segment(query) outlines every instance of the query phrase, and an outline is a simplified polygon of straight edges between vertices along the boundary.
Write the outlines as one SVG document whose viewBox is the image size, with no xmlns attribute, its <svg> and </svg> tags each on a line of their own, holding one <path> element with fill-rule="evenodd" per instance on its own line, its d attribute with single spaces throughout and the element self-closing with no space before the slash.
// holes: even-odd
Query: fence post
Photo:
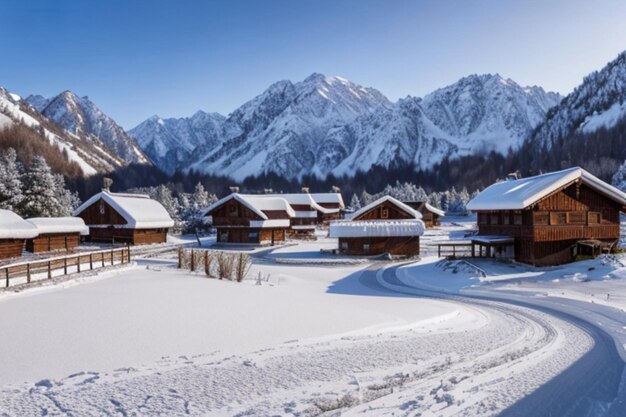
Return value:
<svg viewBox="0 0 626 417">
<path fill-rule="evenodd" d="M 6 280 L 6 287 L 9 287 L 9 267 L 7 267 L 5 268 Z"/>
<path fill-rule="evenodd" d="M 210 266 L 208 261 L 209 259 L 208 250 L 206 250 L 205 253 L 204 259 L 205 273 L 208 277 L 209 273 L 209 266 Z"/>
<path fill-rule="evenodd" d="M 111 265 L 114 265 L 114 251 L 112 248 L 111 251 L 110 255 L 111 261 Z"/>
<path fill-rule="evenodd" d="M 48 261 L 47 266 L 47 271 L 48 279 L 51 279 L 52 278 L 51 269 L 51 261 Z"/>
<path fill-rule="evenodd" d="M 30 264 L 31 263 L 27 263 L 26 265 L 27 269 L 27 283 L 30 283 L 31 281 Z"/>
<path fill-rule="evenodd" d="M 182 247 L 179 247 L 178 250 L 178 269 L 181 269 L 182 267 Z"/>
<path fill-rule="evenodd" d="M 190 269 L 192 272 L 195 271 L 195 266 L 194 251 L 195 250 L 191 249 L 191 262 Z"/>
<path fill-rule="evenodd" d="M 131 261 L 131 256 L 130 243 L 127 244 L 128 257 L 127 260 L 129 264 Z"/>
<path fill-rule="evenodd" d="M 67 259 L 68 258 L 64 257 L 64 275 L 67 275 Z"/>
<path fill-rule="evenodd" d="M 80 255 L 78 255 L 77 258 L 77 272 L 79 272 L 80 274 L 81 270 Z"/>
<path fill-rule="evenodd" d="M 101 262 L 103 268 L 105 265 L 105 259 L 104 252 L 99 253 L 101 254 Z"/>
<path fill-rule="evenodd" d="M 93 270 L 93 255 L 91 252 L 89 255 L 90 270 Z"/>
</svg>

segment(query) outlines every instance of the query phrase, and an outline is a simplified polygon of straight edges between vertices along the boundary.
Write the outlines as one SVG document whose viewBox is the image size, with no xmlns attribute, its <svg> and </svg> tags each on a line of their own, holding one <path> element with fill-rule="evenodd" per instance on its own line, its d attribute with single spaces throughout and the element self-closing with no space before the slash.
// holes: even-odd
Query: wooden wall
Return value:
<svg viewBox="0 0 626 417">
<path fill-rule="evenodd" d="M 41 234 L 37 237 L 33 239 L 28 239 L 26 242 L 26 246 L 27 250 L 33 253 L 37 253 L 58 250 L 71 250 L 80 245 L 80 237 L 79 233 L 55 233 L 53 234 Z"/>
<path fill-rule="evenodd" d="M 410 219 L 414 219 L 411 215 L 394 204 L 387 201 L 385 201 L 356 217 L 352 220 L 389 220 Z"/>
<path fill-rule="evenodd" d="M 99 199 L 80 213 L 78 217 L 82 217 L 86 225 L 124 225 L 128 223 L 118 212 L 105 201 L 101 199 Z M 101 207 L 103 208 L 103 212 L 101 212 Z"/>
<path fill-rule="evenodd" d="M 583 240 L 597 240 L 609 244 L 618 240 L 620 236 L 620 214 L 621 206 L 607 197 L 582 184 L 575 182 L 541 200 L 531 207 L 523 210 L 513 211 L 503 210 L 478 212 L 478 226 L 480 235 L 504 235 L 516 238 L 516 260 L 537 265 L 555 265 L 573 261 L 576 242 Z"/>
<path fill-rule="evenodd" d="M 167 228 L 143 229 L 131 229 L 110 227 L 106 228 L 91 227 L 88 240 L 96 242 L 129 243 L 135 245 L 165 243 L 167 239 Z"/>
<path fill-rule="evenodd" d="M 24 246 L 25 240 L 23 239 L 0 239 L 0 259 L 5 259 L 12 258 L 21 257 Z"/>
<path fill-rule="evenodd" d="M 340 253 L 362 256 L 377 255 L 387 253 L 394 255 L 403 255 L 410 256 L 419 255 L 420 251 L 419 236 L 411 237 L 373 237 L 351 238 L 339 238 L 339 249 Z M 369 248 L 364 247 L 364 245 L 369 245 Z"/>
<path fill-rule="evenodd" d="M 237 227 L 233 228 L 225 227 L 217 227 L 217 242 L 222 243 L 234 243 L 257 244 L 265 242 L 277 242 L 284 241 L 286 236 L 286 228 L 261 228 Z"/>
</svg>

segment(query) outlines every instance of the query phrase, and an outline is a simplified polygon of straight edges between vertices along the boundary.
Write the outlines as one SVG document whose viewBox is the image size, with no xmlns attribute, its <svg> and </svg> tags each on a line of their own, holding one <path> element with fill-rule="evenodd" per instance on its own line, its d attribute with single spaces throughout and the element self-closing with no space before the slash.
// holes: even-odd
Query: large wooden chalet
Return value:
<svg viewBox="0 0 626 417">
<path fill-rule="evenodd" d="M 431 205 L 425 201 L 408 201 L 410 202 L 403 202 L 410 207 L 418 211 L 422 214 L 422 220 L 425 224 L 427 228 L 431 228 L 440 225 L 440 218 L 445 216 L 445 212 Z"/>
<path fill-rule="evenodd" d="M 329 236 L 338 239 L 339 252 L 350 255 L 377 255 L 387 253 L 394 255 L 414 256 L 420 254 L 420 244 L 419 237 L 424 233 L 425 227 L 420 213 L 407 205 L 389 196 L 385 196 L 362 208 L 354 213 L 350 220 L 331 222 Z"/>
<path fill-rule="evenodd" d="M 80 236 L 85 236 L 89 234 L 89 229 L 82 218 L 76 217 L 45 218 L 40 217 L 38 218 L 29 218 L 26 221 L 34 225 L 38 232 L 38 236 L 27 240 L 26 245 L 27 250 L 33 253 L 61 250 L 69 251 L 75 249 L 80 243 Z"/>
<path fill-rule="evenodd" d="M 74 211 L 73 215 L 81 217 L 89 228 L 89 241 L 129 243 L 135 245 L 161 243 L 166 242 L 168 229 L 175 224 L 164 207 L 160 203 L 146 195 L 113 193 L 107 190 L 103 190 L 89 199 Z"/>
<path fill-rule="evenodd" d="M 30 239 L 36 237 L 38 232 L 36 227 L 23 219 L 15 213 L 9 210 L 0 209 L 0 259 L 16 258 L 21 256 L 24 248 L 26 239 Z"/>
<path fill-rule="evenodd" d="M 518 261 L 539 266 L 556 265 L 573 261 L 579 255 L 594 255 L 612 249 L 620 238 L 620 213 L 626 210 L 626 194 L 582 169 L 577 167 L 565 170 L 532 177 L 499 182 L 488 187 L 468 204 L 468 209 L 477 212 L 478 234 L 471 240 L 474 255 L 516 259 Z"/>
<path fill-rule="evenodd" d="M 211 216 L 213 225 L 217 230 L 217 243 L 238 243 L 263 244 L 268 243 L 272 245 L 276 242 L 284 241 L 291 225 L 291 219 L 296 217 L 296 213 L 285 198 L 265 195 L 255 195 L 232 193 L 213 204 L 206 211 L 206 216 Z"/>
</svg>

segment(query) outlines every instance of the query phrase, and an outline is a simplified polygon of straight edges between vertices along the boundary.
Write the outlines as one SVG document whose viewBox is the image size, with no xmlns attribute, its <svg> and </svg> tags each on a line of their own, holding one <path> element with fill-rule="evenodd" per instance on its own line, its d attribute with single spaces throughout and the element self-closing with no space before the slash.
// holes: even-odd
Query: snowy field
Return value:
<svg viewBox="0 0 626 417">
<path fill-rule="evenodd" d="M 175 269 L 173 256 L 139 259 L 131 266 L 64 282 L 57 285 L 0 294 L 0 331 L 5 342 L 0 344 L 0 415 L 17 416 L 54 415 L 117 415 L 316 416 L 323 415 L 466 416 L 497 415 L 568 368 L 595 345 L 591 335 L 563 319 L 531 308 L 495 301 L 462 299 L 463 293 L 518 294 L 528 298 L 570 297 L 573 301 L 596 302 L 623 309 L 626 291 L 621 257 L 581 262 L 563 268 L 537 269 L 484 262 L 476 266 L 489 273 L 484 277 L 468 264 L 443 263 L 431 256 L 408 264 L 368 260 L 332 265 L 323 263 L 333 255 L 320 254 L 320 249 L 332 249 L 336 243 L 322 234 L 314 242 L 294 242 L 275 249 L 254 251 L 254 265 L 244 283 L 217 280 Z M 462 238 L 472 227 L 472 218 L 457 218 L 427 233 L 426 242 Z M 259 286 L 255 280 L 259 273 L 265 278 Z"/>
</svg>

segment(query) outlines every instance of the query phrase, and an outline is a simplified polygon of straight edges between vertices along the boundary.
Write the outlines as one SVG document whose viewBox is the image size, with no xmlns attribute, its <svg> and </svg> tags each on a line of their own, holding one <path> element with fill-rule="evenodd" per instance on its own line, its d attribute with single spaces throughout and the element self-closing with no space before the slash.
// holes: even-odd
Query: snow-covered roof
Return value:
<svg viewBox="0 0 626 417">
<path fill-rule="evenodd" d="M 264 220 L 260 221 L 256 220 L 251 220 L 249 224 L 250 228 L 263 228 L 286 227 L 290 227 L 290 219 L 271 219 L 269 220 Z"/>
<path fill-rule="evenodd" d="M 626 207 L 626 193 L 601 180 L 579 167 L 569 169 L 521 179 L 498 182 L 488 187 L 468 203 L 467 208 L 471 210 L 510 210 L 523 209 L 529 206 L 578 179 L 591 188 Z"/>
<path fill-rule="evenodd" d="M 139 229 L 162 228 L 169 228 L 173 226 L 174 222 L 169 215 L 165 208 L 157 201 L 150 198 L 149 196 L 140 194 L 130 194 L 114 193 L 105 190 L 93 196 L 74 211 L 72 215 L 76 216 L 89 207 L 101 199 L 107 203 L 127 221 L 127 225 L 120 225 L 115 227 L 124 228 Z"/>
<path fill-rule="evenodd" d="M 57 233 L 79 233 L 82 235 L 89 235 L 89 228 L 85 224 L 83 219 L 79 217 L 38 217 L 36 218 L 30 218 L 25 220 L 34 225 L 40 234 Z"/>
<path fill-rule="evenodd" d="M 214 203 L 205 210 L 205 215 L 209 214 L 215 209 L 232 199 L 236 200 L 248 208 L 264 220 L 268 220 L 268 216 L 263 211 L 286 211 L 290 217 L 297 217 L 295 212 L 285 198 L 262 194 L 258 195 L 233 193 Z"/>
<path fill-rule="evenodd" d="M 262 196 L 264 196 L 280 198 L 284 198 L 290 205 L 307 205 L 311 206 L 313 210 L 319 211 L 323 213 L 334 213 L 338 211 L 338 209 L 331 209 L 325 208 L 319 205 L 315 200 L 310 193 L 290 193 L 286 194 L 266 194 Z M 295 217 L 314 217 L 318 214 L 314 211 L 311 211 L 316 215 L 300 215 L 304 213 L 303 211 L 296 211 Z"/>
<path fill-rule="evenodd" d="M 28 239 L 36 237 L 39 233 L 36 227 L 32 224 L 26 221 L 21 217 L 15 213 L 9 210 L 0 209 L 0 239 Z"/>
<path fill-rule="evenodd" d="M 388 202 L 393 204 L 410 215 L 416 219 L 422 219 L 422 214 L 418 211 L 414 209 L 394 198 L 388 195 L 382 197 L 358 210 L 351 215 L 351 218 L 354 219 L 376 207 L 384 202 Z"/>
<path fill-rule="evenodd" d="M 424 203 L 427 210 L 440 216 L 445 216 L 445 212 L 442 210 L 435 207 L 431 205 L 427 202 Z"/>
<path fill-rule="evenodd" d="M 344 209 L 345 207 L 341 193 L 310 193 L 310 195 L 317 203 L 322 204 L 339 204 L 340 208 Z"/>
<path fill-rule="evenodd" d="M 399 236 L 403 237 L 420 236 L 424 233 L 425 225 L 421 220 L 415 219 L 413 220 L 382 220 L 360 221 L 338 221 L 330 223 L 329 237 L 334 238 L 365 237 L 384 237 Z"/>
<path fill-rule="evenodd" d="M 479 235 L 475 235 L 477 236 L 472 236 L 470 240 L 473 242 L 488 244 L 503 244 L 514 243 L 515 239 L 509 236 L 497 236 Z"/>
</svg>

